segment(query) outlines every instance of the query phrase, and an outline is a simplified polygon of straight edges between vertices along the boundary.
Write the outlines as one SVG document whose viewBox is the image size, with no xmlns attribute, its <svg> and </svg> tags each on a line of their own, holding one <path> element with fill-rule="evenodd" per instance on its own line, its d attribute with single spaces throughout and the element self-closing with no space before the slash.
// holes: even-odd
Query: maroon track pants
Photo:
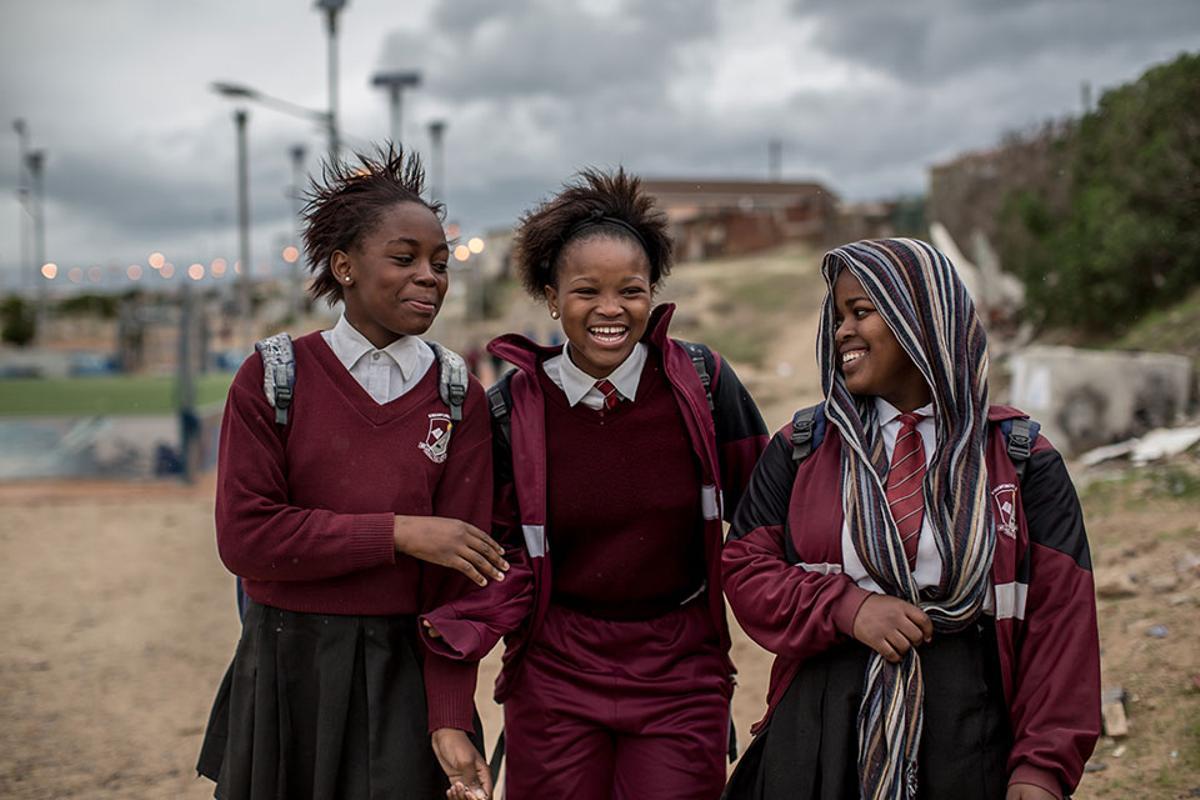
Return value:
<svg viewBox="0 0 1200 800">
<path fill-rule="evenodd" d="M 702 599 L 657 618 L 644 621 L 611 621 L 594 618 L 559 606 L 551 606 L 538 640 L 525 654 L 518 679 L 504 706 L 507 752 L 506 800 L 567 797 L 573 800 L 639 800 L 643 798 L 718 798 L 725 783 L 731 680 L 712 622 Z"/>
</svg>

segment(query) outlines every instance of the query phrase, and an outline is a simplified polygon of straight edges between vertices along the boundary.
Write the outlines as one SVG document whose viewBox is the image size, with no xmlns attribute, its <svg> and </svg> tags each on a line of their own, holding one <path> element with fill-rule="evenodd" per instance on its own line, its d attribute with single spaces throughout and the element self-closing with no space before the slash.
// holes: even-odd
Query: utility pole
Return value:
<svg viewBox="0 0 1200 800">
<path fill-rule="evenodd" d="M 177 401 L 179 424 L 179 442 L 180 474 L 183 481 L 189 483 L 193 482 L 195 463 L 194 454 L 199 426 L 196 408 L 195 368 L 194 341 L 196 334 L 194 301 L 189 279 L 184 275 L 180 288 L 180 326 L 178 334 Z"/>
<path fill-rule="evenodd" d="M 768 165 L 769 181 L 777 182 L 782 179 L 782 155 L 783 143 L 781 139 L 773 138 L 768 141 Z"/>
<path fill-rule="evenodd" d="M 303 223 L 302 218 L 306 149 L 303 144 L 295 144 L 289 150 L 292 164 L 293 176 L 292 195 L 294 218 L 296 229 L 296 246 L 302 254 L 304 249 L 303 238 Z M 297 322 L 304 311 L 304 260 L 301 254 L 292 265 L 293 274 L 290 281 L 292 297 L 291 306 Z"/>
<path fill-rule="evenodd" d="M 430 198 L 434 201 L 444 201 L 445 183 L 444 138 L 447 123 L 443 120 L 434 120 L 429 123 L 428 128 L 431 141 L 431 173 Z"/>
<path fill-rule="evenodd" d="M 340 157 L 340 143 L 338 121 L 338 80 L 337 21 L 339 12 L 345 7 L 346 0 L 317 0 L 316 7 L 324 11 L 326 15 L 328 39 L 328 84 L 329 106 L 328 118 L 329 132 L 329 156 L 331 164 L 336 164 Z"/>
<path fill-rule="evenodd" d="M 49 281 L 40 274 L 45 261 L 45 224 L 44 179 L 45 150 L 36 150 L 26 153 L 26 164 L 30 178 L 33 222 L 33 244 L 35 273 L 38 281 L 36 339 L 39 343 L 44 342 L 49 318 Z"/>
<path fill-rule="evenodd" d="M 390 139 L 393 144 L 400 144 L 403 139 L 402 116 L 402 93 L 407 88 L 414 88 L 420 85 L 421 79 L 420 73 L 416 71 L 395 71 L 378 73 L 372 77 L 372 85 L 388 90 L 390 105 Z"/>
<path fill-rule="evenodd" d="M 237 301 L 238 314 L 242 330 L 239 345 L 247 348 L 253 340 L 253 323 L 251 319 L 251 283 L 250 222 L 248 158 L 248 139 L 247 134 L 248 112 L 243 109 L 236 109 L 234 114 L 237 142 L 237 199 L 238 213 L 240 274 L 236 276 L 237 280 Z"/>
<path fill-rule="evenodd" d="M 13 121 L 13 128 L 18 138 L 18 166 L 17 191 L 19 224 L 20 260 L 19 264 L 24 284 L 29 282 L 29 288 L 38 291 L 42 278 L 40 274 L 40 265 L 31 265 L 30 242 L 30 234 L 29 189 L 27 163 L 29 148 L 29 138 L 28 129 L 24 119 L 19 118 Z"/>
</svg>

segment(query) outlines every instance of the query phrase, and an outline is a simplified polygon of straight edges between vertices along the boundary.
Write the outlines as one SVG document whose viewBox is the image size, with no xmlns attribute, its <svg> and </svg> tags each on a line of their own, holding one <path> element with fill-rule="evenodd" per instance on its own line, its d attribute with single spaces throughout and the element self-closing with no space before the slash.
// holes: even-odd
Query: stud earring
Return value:
<svg viewBox="0 0 1200 800">
<path fill-rule="evenodd" d="M 557 320 L 560 318 L 560 313 L 555 309 L 550 310 L 550 315 L 552 319 Z"/>
</svg>

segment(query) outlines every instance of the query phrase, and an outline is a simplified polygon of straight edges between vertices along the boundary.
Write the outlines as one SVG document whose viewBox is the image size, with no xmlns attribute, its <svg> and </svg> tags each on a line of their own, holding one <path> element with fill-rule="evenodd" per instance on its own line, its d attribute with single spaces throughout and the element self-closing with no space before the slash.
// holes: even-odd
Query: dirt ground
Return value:
<svg viewBox="0 0 1200 800">
<path fill-rule="evenodd" d="M 194 776 L 193 766 L 210 702 L 238 636 L 231 579 L 217 560 L 213 538 L 211 481 L 188 488 L 165 484 L 29 484 L 0 486 L 0 564 L 0 611 L 7 623 L 0 649 L 0 796 L 11 798 L 210 798 L 211 784 Z M 1077 797 L 1166 798 L 1197 796 L 1200 791 L 1200 614 L 1200 467 L 1193 459 L 1178 467 L 1093 482 L 1084 492 L 1100 582 L 1119 579 L 1126 597 L 1100 600 L 1105 687 L 1123 686 L 1129 694 L 1130 736 L 1120 741 L 1103 739 Z M 733 654 L 741 672 L 734 716 L 744 746 L 749 726 L 761 711 L 770 657 L 739 634 Z M 498 710 L 488 696 L 497 661 L 494 654 L 484 666 L 478 700 L 490 740 L 497 730 Z M 1153 625 L 1166 626 L 1165 639 L 1147 635 Z"/>
</svg>

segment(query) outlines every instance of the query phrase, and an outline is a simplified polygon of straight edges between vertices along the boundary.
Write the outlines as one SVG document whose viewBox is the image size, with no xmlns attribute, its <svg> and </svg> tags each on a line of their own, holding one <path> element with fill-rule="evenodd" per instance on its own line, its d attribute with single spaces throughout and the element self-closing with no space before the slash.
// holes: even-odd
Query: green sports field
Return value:
<svg viewBox="0 0 1200 800">
<path fill-rule="evenodd" d="M 137 415 L 170 413 L 176 410 L 176 383 L 173 377 L 126 377 L 121 376 L 53 379 L 0 379 L 0 416 L 71 416 L 94 415 Z M 233 374 L 217 373 L 197 377 L 197 406 L 223 401 Z"/>
</svg>

